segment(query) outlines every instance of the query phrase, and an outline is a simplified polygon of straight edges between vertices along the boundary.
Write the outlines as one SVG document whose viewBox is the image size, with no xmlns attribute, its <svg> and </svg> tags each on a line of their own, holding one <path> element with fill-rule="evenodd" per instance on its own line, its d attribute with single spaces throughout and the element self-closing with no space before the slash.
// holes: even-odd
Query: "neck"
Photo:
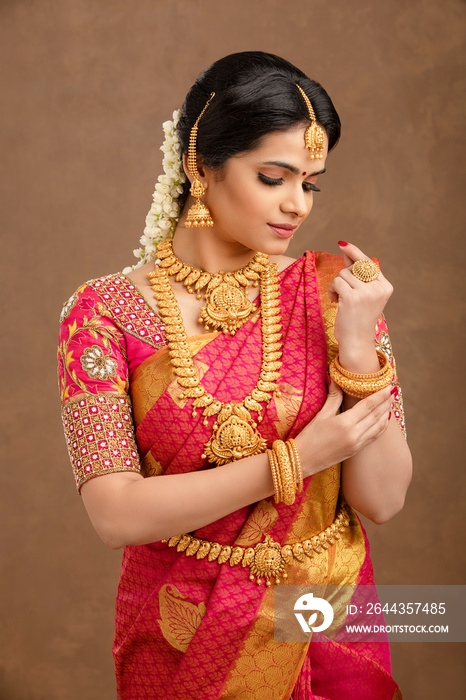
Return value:
<svg viewBox="0 0 466 700">
<path fill-rule="evenodd" d="M 236 241 L 229 241 L 221 238 L 214 228 L 186 228 L 182 219 L 176 229 L 173 240 L 173 250 L 176 256 L 184 263 L 211 273 L 222 271 L 227 272 L 238 270 L 247 265 L 257 252 L 248 248 Z"/>
</svg>

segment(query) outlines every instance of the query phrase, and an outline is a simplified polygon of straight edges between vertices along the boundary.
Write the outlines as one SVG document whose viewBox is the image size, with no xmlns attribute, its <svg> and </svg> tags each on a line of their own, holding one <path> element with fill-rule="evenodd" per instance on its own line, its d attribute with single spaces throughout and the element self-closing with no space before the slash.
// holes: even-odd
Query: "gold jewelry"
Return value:
<svg viewBox="0 0 466 700">
<path fill-rule="evenodd" d="M 286 444 L 280 440 L 275 440 L 272 445 L 272 452 L 277 460 L 280 476 L 282 495 L 283 493 L 282 500 L 286 505 L 290 505 L 294 504 L 296 491 L 293 469 Z"/>
<path fill-rule="evenodd" d="M 394 374 L 393 368 L 387 356 L 383 353 L 377 350 L 380 368 L 377 372 L 365 374 L 352 373 L 342 367 L 337 356 L 331 362 L 329 368 L 329 373 L 334 382 L 339 386 L 349 395 L 358 398 L 364 398 L 386 387 L 392 382 Z"/>
<path fill-rule="evenodd" d="M 297 447 L 293 439 L 291 439 L 286 442 L 279 440 L 274 441 L 271 450 L 267 448 L 267 453 L 269 460 L 274 486 L 274 499 L 275 503 L 283 502 L 287 505 L 294 504 L 296 492 L 301 492 L 303 488 L 303 479 L 302 468 Z"/>
<path fill-rule="evenodd" d="M 250 572 L 249 580 L 253 582 L 256 577 L 256 585 L 261 585 L 263 578 L 267 587 L 271 586 L 270 579 L 274 579 L 275 584 L 280 584 L 280 577 L 286 581 L 288 577 L 284 566 L 293 564 L 295 560 L 302 563 L 306 561 L 306 557 L 311 558 L 316 554 L 320 554 L 336 541 L 344 530 L 351 522 L 345 505 L 342 504 L 333 523 L 320 533 L 308 539 L 292 544 L 281 545 L 273 540 L 270 535 L 265 535 L 264 541 L 247 548 L 237 545 L 226 545 L 196 538 L 188 534 L 180 535 L 167 539 L 163 539 L 162 543 L 168 543 L 168 547 L 176 547 L 178 552 L 184 552 L 186 556 L 195 556 L 199 560 L 206 558 L 210 561 L 216 560 L 220 565 L 229 562 L 231 567 L 241 563 L 243 567 L 249 566 Z"/>
<path fill-rule="evenodd" d="M 274 499 L 275 503 L 283 502 L 283 496 L 281 480 L 280 472 L 277 459 L 275 454 L 273 450 L 267 449 L 267 453 L 271 470 L 274 487 Z"/>
<path fill-rule="evenodd" d="M 310 150 L 310 159 L 322 159 L 325 140 L 325 132 L 322 126 L 317 123 L 314 110 L 308 97 L 302 88 L 296 84 L 296 86 L 300 92 L 306 104 L 308 110 L 311 123 L 307 128 L 304 135 L 306 147 Z"/>
<path fill-rule="evenodd" d="M 262 319 L 262 364 L 259 378 L 253 390 L 240 402 L 222 403 L 204 389 L 195 369 L 179 307 L 172 289 L 167 271 L 164 267 L 156 267 L 154 271 L 148 274 L 165 328 L 173 369 L 179 384 L 183 389 L 180 399 L 193 398 L 193 417 L 197 408 L 201 408 L 204 416 L 203 423 L 207 425 L 209 416 L 216 416 L 213 426 L 213 435 L 205 447 L 202 457 L 221 465 L 239 459 L 264 452 L 267 443 L 257 431 L 257 425 L 262 419 L 263 403 L 268 404 L 274 394 L 278 397 L 281 395 L 276 382 L 280 375 L 282 348 L 282 332 L 279 299 L 278 266 L 270 263 L 261 271 L 260 282 L 260 307 Z M 253 420 L 250 411 L 257 411 L 257 422 Z"/>
<path fill-rule="evenodd" d="M 203 292 L 206 303 L 201 309 L 198 321 L 204 324 L 205 331 L 211 329 L 233 334 L 254 314 L 256 307 L 247 297 L 247 290 L 251 282 L 253 287 L 258 287 L 261 273 L 269 263 L 268 255 L 258 252 L 246 266 L 239 270 L 232 272 L 209 273 L 181 262 L 173 252 L 172 239 L 168 239 L 157 246 L 157 255 L 160 260 L 159 266 L 166 270 L 169 276 L 176 275 L 175 280 L 183 283 L 189 293 L 196 293 L 197 298 L 201 299 Z"/>
<path fill-rule="evenodd" d="M 190 194 L 197 200 L 189 209 L 185 223 L 186 227 L 200 227 L 204 226 L 209 227 L 213 227 L 213 222 L 209 209 L 199 200 L 205 193 L 205 188 L 200 180 L 197 165 L 196 141 L 199 122 L 214 96 L 216 92 L 212 92 L 206 104 L 197 119 L 190 133 L 188 152 L 188 170 L 193 179 L 190 189 Z"/>
<path fill-rule="evenodd" d="M 289 452 L 295 478 L 297 486 L 297 492 L 302 492 L 303 488 L 303 478 L 302 467 L 297 447 L 295 442 L 291 437 L 286 443 Z"/>
<path fill-rule="evenodd" d="M 380 271 L 378 265 L 370 259 L 360 259 L 352 264 L 351 269 L 352 274 L 359 280 L 366 283 L 373 281 L 378 277 Z"/>
</svg>

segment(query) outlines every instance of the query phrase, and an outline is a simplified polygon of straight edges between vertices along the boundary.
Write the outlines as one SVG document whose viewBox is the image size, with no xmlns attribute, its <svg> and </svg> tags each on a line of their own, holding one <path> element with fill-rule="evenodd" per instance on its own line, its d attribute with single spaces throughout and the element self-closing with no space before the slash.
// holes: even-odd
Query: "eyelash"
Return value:
<svg viewBox="0 0 466 700">
<path fill-rule="evenodd" d="M 283 184 L 283 178 L 275 179 L 271 178 L 259 172 L 258 176 L 260 181 L 269 186 L 277 186 Z M 319 192 L 321 191 L 317 186 L 311 183 L 304 182 L 303 187 L 304 191 L 309 192 L 307 191 Z"/>
</svg>

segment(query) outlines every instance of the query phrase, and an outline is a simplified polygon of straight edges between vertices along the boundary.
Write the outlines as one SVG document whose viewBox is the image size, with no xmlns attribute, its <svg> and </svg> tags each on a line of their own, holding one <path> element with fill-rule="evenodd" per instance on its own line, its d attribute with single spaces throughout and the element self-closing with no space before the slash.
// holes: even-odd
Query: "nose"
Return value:
<svg viewBox="0 0 466 700">
<path fill-rule="evenodd" d="M 281 208 L 284 213 L 292 213 L 301 218 L 306 217 L 311 211 L 313 203 L 313 191 L 305 193 L 300 183 L 299 186 L 295 187 L 287 191 L 281 205 Z"/>
</svg>

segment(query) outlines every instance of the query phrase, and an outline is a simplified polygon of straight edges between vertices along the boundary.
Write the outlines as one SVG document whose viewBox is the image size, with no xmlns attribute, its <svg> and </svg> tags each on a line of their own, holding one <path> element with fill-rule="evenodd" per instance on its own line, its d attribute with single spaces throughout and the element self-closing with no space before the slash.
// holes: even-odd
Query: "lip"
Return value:
<svg viewBox="0 0 466 700">
<path fill-rule="evenodd" d="M 269 223 L 268 225 L 279 237 L 284 238 L 288 238 L 292 237 L 294 232 L 298 226 L 289 224 L 273 224 Z"/>
</svg>

